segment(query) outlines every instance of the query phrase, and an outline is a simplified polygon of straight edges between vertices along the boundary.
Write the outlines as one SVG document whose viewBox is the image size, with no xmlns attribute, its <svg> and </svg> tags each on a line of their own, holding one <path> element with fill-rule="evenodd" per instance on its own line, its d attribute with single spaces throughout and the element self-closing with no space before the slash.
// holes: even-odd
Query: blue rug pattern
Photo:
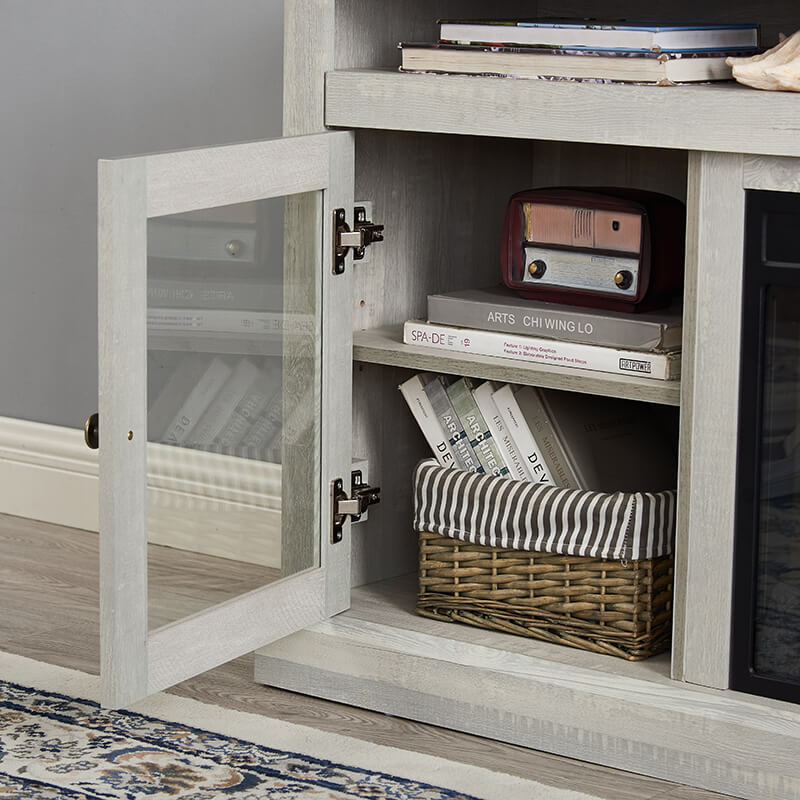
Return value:
<svg viewBox="0 0 800 800">
<path fill-rule="evenodd" d="M 281 750 L 128 711 L 106 711 L 93 702 L 29 688 L 0 680 L 0 800 L 145 800 L 325 800 L 478 800 L 472 796 L 420 782 Z"/>
</svg>

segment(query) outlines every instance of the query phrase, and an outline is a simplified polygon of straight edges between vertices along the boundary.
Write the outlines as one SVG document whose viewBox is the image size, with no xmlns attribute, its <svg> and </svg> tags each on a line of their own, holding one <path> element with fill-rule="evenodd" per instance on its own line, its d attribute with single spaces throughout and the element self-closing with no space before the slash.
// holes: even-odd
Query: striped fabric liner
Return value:
<svg viewBox="0 0 800 800">
<path fill-rule="evenodd" d="M 422 461 L 416 468 L 414 478 L 414 531 L 430 532 L 467 542 L 495 547 L 623 560 L 649 559 L 671 553 L 675 527 L 676 492 L 672 490 L 654 493 L 604 492 L 565 489 L 442 467 L 434 459 Z"/>
</svg>

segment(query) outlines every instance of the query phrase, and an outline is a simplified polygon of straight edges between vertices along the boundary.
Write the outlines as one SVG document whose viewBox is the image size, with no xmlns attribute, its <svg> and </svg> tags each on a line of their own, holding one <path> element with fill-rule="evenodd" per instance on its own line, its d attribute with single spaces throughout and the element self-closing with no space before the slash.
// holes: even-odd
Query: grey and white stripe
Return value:
<svg viewBox="0 0 800 800">
<path fill-rule="evenodd" d="M 654 558 L 671 553 L 674 537 L 676 492 L 671 490 L 656 493 L 632 492 L 607 493 L 566 489 L 442 467 L 433 458 L 417 465 L 414 477 L 414 530 L 430 532 L 467 542 L 495 547 L 613 559 L 634 560 Z"/>
</svg>

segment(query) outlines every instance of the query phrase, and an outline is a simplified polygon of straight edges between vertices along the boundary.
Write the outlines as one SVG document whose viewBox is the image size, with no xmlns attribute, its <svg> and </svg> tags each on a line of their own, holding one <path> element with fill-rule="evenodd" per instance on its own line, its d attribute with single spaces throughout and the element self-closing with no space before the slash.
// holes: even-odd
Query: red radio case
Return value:
<svg viewBox="0 0 800 800">
<path fill-rule="evenodd" d="M 684 204 L 675 198 L 655 192 L 622 188 L 544 188 L 523 191 L 511 196 L 505 215 L 501 253 L 502 277 L 507 286 L 526 298 L 632 312 L 667 306 L 683 287 L 686 217 Z"/>
</svg>

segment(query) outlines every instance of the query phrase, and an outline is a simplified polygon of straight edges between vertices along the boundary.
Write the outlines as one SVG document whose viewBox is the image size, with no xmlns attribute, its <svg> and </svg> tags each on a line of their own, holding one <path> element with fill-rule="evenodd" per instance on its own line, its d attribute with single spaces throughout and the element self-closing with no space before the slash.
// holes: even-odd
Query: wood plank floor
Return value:
<svg viewBox="0 0 800 800">
<path fill-rule="evenodd" d="M 253 681 L 253 655 L 236 660 L 180 684 L 170 692 L 212 704 L 305 725 L 377 743 L 438 756 L 539 781 L 555 787 L 586 792 L 608 800 L 724 800 L 730 797 L 555 756 L 419 723 L 261 686 Z M 97 534 L 0 514 L 0 650 L 75 669 L 97 674 L 99 661 L 98 584 Z M 241 589 L 273 577 L 262 568 L 157 548 L 152 557 L 151 587 L 155 600 L 150 618 L 153 624 L 161 623 L 163 605 L 192 610 L 217 600 L 226 585 Z M 193 579 L 191 587 L 176 574 L 176 562 L 190 569 Z M 208 576 L 209 595 L 205 596 L 194 588 Z"/>
</svg>

